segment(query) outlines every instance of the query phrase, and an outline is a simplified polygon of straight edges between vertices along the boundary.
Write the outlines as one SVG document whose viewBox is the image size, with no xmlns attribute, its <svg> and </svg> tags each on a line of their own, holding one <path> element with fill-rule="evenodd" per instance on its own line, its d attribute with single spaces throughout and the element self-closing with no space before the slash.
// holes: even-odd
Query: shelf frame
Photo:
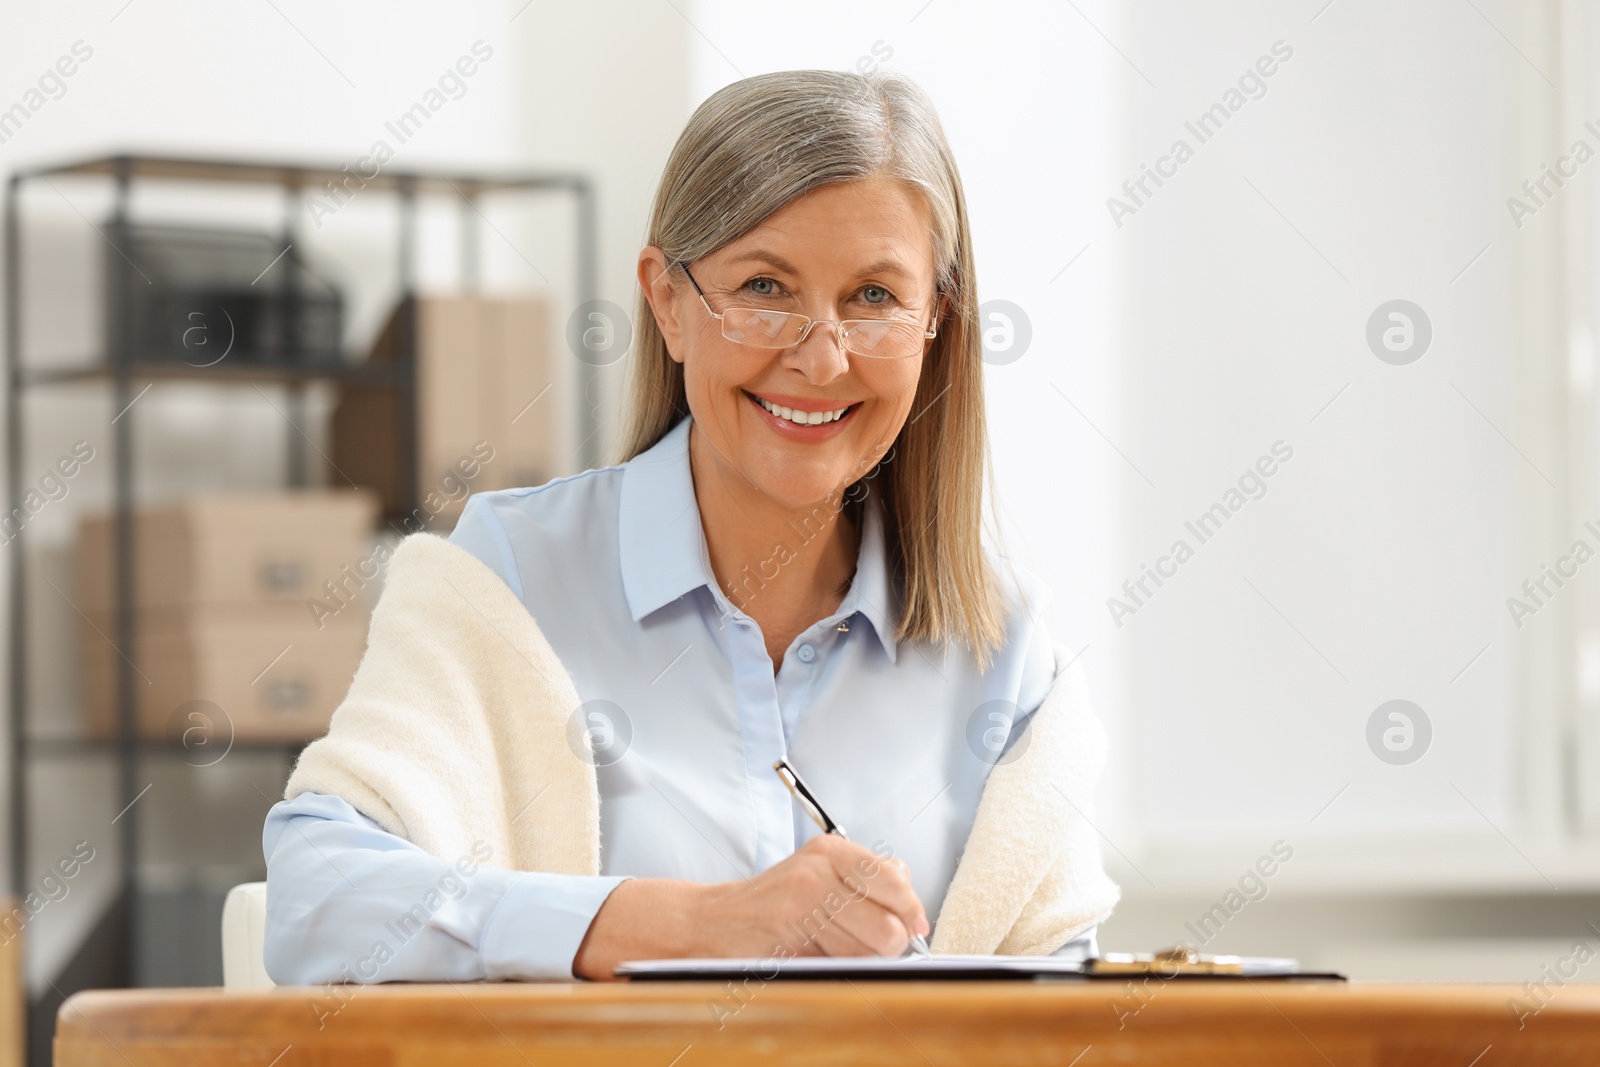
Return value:
<svg viewBox="0 0 1600 1067">
<path fill-rule="evenodd" d="M 25 398 L 33 388 L 85 384 L 109 388 L 118 417 L 114 421 L 115 632 L 118 647 L 130 653 L 116 660 L 117 736 L 111 739 L 30 737 L 27 730 L 28 660 L 25 527 L 18 530 L 9 559 L 9 661 L 8 712 L 11 830 L 10 889 L 18 898 L 28 891 L 29 805 L 28 771 L 36 756 L 70 757 L 112 751 L 118 764 L 117 793 L 124 812 L 139 796 L 139 761 L 165 742 L 137 735 L 135 673 L 131 657 L 136 651 L 134 407 L 141 380 L 176 379 L 235 385 L 266 381 L 290 387 L 290 414 L 299 409 L 305 386 L 314 381 L 387 386 L 401 390 L 400 463 L 406 497 L 416 504 L 418 465 L 415 303 L 406 299 L 417 292 L 417 205 L 421 196 L 460 197 L 461 272 L 466 288 L 475 291 L 481 278 L 480 199 L 489 194 L 559 194 L 573 197 L 576 253 L 574 288 L 580 306 L 598 296 L 597 211 L 593 180 L 580 172 L 457 172 L 387 168 L 364 187 L 393 193 L 397 203 L 399 306 L 414 309 L 401 323 L 397 360 L 388 365 L 221 365 L 205 368 L 140 359 L 126 330 L 108 329 L 107 360 L 79 367 L 27 367 L 23 353 L 22 192 L 28 184 L 57 177 L 102 178 L 113 184 L 112 226 L 128 224 L 136 182 L 198 182 L 279 187 L 284 199 L 283 241 L 293 245 L 299 236 L 300 190 L 349 178 L 344 167 L 325 163 L 121 153 L 14 171 L 8 180 L 4 209 L 4 284 L 5 445 L 9 509 L 24 506 Z M 578 361 L 580 465 L 599 464 L 598 414 L 589 399 L 598 383 L 598 367 Z M 141 842 L 136 815 L 119 820 L 121 899 L 131 901 Z M 111 263 L 107 323 L 128 322 L 135 268 L 123 258 Z M 291 438 L 290 485 L 309 481 L 303 445 Z M 130 924 L 125 932 L 126 986 L 138 974 L 137 944 Z M 258 742 L 251 749 L 293 752 L 307 742 Z"/>
</svg>

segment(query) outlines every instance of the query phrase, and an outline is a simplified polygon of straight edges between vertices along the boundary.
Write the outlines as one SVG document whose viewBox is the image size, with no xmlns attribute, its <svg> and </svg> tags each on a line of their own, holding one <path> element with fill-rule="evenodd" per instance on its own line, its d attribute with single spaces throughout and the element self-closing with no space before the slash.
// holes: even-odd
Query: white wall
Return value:
<svg viewBox="0 0 1600 1067">
<path fill-rule="evenodd" d="M 1527 69 L 1478 16 L 1433 5 L 1331 7 L 1315 22 L 1280 5 L 1233 4 L 1227 19 L 1179 3 L 1141 7 L 1128 44 L 1160 89 L 1130 81 L 1136 116 L 1127 172 L 1184 136 L 1198 151 L 1118 232 L 1138 281 L 1129 294 L 1130 341 L 1123 366 L 1131 435 L 1157 486 L 1133 493 L 1124 574 L 1158 554 L 1279 438 L 1295 449 L 1263 498 L 1244 507 L 1191 563 L 1121 630 L 1135 651 L 1144 767 L 1138 820 L 1154 844 L 1200 848 L 1228 842 L 1488 834 L 1517 811 L 1517 649 L 1503 602 L 1519 583 L 1516 492 L 1538 473 L 1494 429 L 1509 426 L 1517 383 L 1509 348 L 1511 285 L 1506 216 L 1511 88 Z M 1414 766 L 1390 767 L 1373 758 L 1362 732 L 1369 713 L 1391 697 L 1420 703 L 1435 726 L 1432 751 Z M 1381 363 L 1363 340 L 1368 315 L 1393 297 L 1418 302 L 1433 320 L 1432 348 L 1410 367 Z M 1266 86 L 1204 145 L 1184 129 L 1278 40 L 1294 51 Z M 1159 768 L 1202 768 L 1208 789 Z M 1314 827 L 1308 820 L 1349 784 Z"/>
</svg>

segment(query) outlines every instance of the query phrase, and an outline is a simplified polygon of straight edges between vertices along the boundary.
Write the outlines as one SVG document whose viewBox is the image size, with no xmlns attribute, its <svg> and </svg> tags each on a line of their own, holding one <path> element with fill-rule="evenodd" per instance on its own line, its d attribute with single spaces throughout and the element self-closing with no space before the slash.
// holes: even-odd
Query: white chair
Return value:
<svg viewBox="0 0 1600 1067">
<path fill-rule="evenodd" d="M 222 919 L 222 951 L 225 988 L 248 989 L 264 989 L 276 986 L 264 968 L 264 944 L 267 884 L 263 881 L 235 885 L 226 896 Z"/>
</svg>

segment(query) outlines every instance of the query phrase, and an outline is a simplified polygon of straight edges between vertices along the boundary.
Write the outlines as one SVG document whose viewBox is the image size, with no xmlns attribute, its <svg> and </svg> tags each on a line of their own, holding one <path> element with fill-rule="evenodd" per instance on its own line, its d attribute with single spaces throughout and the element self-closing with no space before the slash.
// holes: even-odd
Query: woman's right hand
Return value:
<svg viewBox="0 0 1600 1067">
<path fill-rule="evenodd" d="M 711 885 L 655 879 L 631 879 L 617 886 L 599 910 L 574 960 L 574 975 L 586 978 L 611 978 L 616 966 L 628 959 L 700 957 L 746 957 L 768 959 L 796 955 L 900 955 L 912 934 L 927 935 L 930 926 L 903 860 L 880 857 L 862 846 L 831 834 L 808 839 L 796 852 L 755 877 Z"/>
<path fill-rule="evenodd" d="M 903 860 L 881 858 L 863 846 L 833 835 L 813 837 L 792 855 L 752 879 L 722 883 L 710 888 L 703 937 L 718 950 L 705 955 L 771 957 L 782 947 L 793 955 L 898 955 L 905 950 L 912 934 L 928 934 L 929 924 Z"/>
</svg>

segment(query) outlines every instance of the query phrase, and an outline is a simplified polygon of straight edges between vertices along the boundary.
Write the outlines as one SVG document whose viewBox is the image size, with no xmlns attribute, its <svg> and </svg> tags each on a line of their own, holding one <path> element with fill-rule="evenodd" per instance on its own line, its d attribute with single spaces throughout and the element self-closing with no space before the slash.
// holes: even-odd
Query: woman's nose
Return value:
<svg viewBox="0 0 1600 1067">
<path fill-rule="evenodd" d="M 790 351 L 794 353 L 798 366 L 813 384 L 824 384 L 848 371 L 848 355 L 843 348 L 841 329 L 837 322 L 829 320 L 813 320 L 805 337 Z"/>
</svg>

